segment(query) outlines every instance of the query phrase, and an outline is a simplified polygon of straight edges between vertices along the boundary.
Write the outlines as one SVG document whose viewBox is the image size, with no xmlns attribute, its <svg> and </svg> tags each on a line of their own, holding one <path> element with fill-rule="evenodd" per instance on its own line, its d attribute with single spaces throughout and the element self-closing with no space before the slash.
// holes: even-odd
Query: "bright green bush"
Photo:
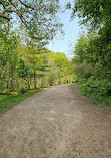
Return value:
<svg viewBox="0 0 111 158">
<path fill-rule="evenodd" d="M 102 81 L 92 79 L 94 78 L 89 78 L 87 82 L 82 84 L 81 85 L 80 87 L 82 91 L 82 94 L 89 97 L 93 99 L 98 103 L 101 102 L 102 104 L 102 102 L 106 104 L 111 106 L 111 81 L 104 80 Z"/>
</svg>

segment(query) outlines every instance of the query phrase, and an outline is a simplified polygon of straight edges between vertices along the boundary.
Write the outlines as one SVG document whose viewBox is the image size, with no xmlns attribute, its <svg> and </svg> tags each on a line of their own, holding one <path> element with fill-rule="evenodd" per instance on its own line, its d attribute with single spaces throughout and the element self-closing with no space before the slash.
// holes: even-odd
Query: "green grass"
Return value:
<svg viewBox="0 0 111 158">
<path fill-rule="evenodd" d="M 36 93 L 42 90 L 40 89 L 36 89 L 38 90 L 26 90 L 26 94 L 22 95 L 21 94 L 15 95 L 4 94 L 0 94 L 0 115 L 4 113 L 10 109 L 17 104 L 30 97 Z"/>
</svg>

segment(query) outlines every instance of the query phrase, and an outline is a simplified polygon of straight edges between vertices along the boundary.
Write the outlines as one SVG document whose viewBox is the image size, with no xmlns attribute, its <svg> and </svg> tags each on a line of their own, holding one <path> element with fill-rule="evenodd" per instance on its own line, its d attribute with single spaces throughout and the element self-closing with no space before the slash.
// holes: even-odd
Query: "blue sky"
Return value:
<svg viewBox="0 0 111 158">
<path fill-rule="evenodd" d="M 71 10 L 68 10 L 63 13 L 59 14 L 60 21 L 64 24 L 63 29 L 65 34 L 64 37 L 60 38 L 61 39 L 57 38 L 54 38 L 53 41 L 51 41 L 47 47 L 48 49 L 53 51 L 56 52 L 61 52 L 65 54 L 66 54 L 67 57 L 70 58 L 74 55 L 71 55 L 72 50 L 72 46 L 73 48 L 75 44 L 76 43 L 79 36 L 79 34 L 81 31 L 82 30 L 78 23 L 79 19 L 77 18 L 73 19 L 75 20 L 70 21 Z M 61 0 L 61 4 L 64 8 L 65 5 L 69 0 Z"/>
</svg>

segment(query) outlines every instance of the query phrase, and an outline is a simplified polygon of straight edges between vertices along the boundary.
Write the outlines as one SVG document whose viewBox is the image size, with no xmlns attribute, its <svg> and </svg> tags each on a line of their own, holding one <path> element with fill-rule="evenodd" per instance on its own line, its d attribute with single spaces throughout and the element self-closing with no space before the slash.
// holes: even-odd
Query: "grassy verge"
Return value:
<svg viewBox="0 0 111 158">
<path fill-rule="evenodd" d="M 11 94 L 0 94 L 0 115 L 7 111 L 17 104 L 30 97 L 36 93 L 42 90 L 43 89 L 38 89 L 36 90 L 26 90 L 26 94 L 22 95 L 16 92 L 12 92 Z"/>
</svg>

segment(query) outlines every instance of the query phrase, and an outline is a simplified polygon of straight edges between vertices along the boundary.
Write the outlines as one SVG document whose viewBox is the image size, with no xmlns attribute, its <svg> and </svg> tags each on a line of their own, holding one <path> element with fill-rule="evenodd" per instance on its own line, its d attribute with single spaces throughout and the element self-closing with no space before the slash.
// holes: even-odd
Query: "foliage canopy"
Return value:
<svg viewBox="0 0 111 158">
<path fill-rule="evenodd" d="M 5 24 L 6 26 L 6 22 L 9 21 L 14 25 L 18 25 L 20 24 L 26 28 L 31 38 L 31 39 L 42 40 L 46 43 L 53 38 L 57 31 L 58 30 L 60 29 L 62 25 L 59 22 L 57 16 L 60 6 L 59 5 L 59 0 L 26 0 L 4 0 L 0 1 L 0 23 L 3 28 Z M 15 20 L 17 22 L 14 24 Z"/>
</svg>

